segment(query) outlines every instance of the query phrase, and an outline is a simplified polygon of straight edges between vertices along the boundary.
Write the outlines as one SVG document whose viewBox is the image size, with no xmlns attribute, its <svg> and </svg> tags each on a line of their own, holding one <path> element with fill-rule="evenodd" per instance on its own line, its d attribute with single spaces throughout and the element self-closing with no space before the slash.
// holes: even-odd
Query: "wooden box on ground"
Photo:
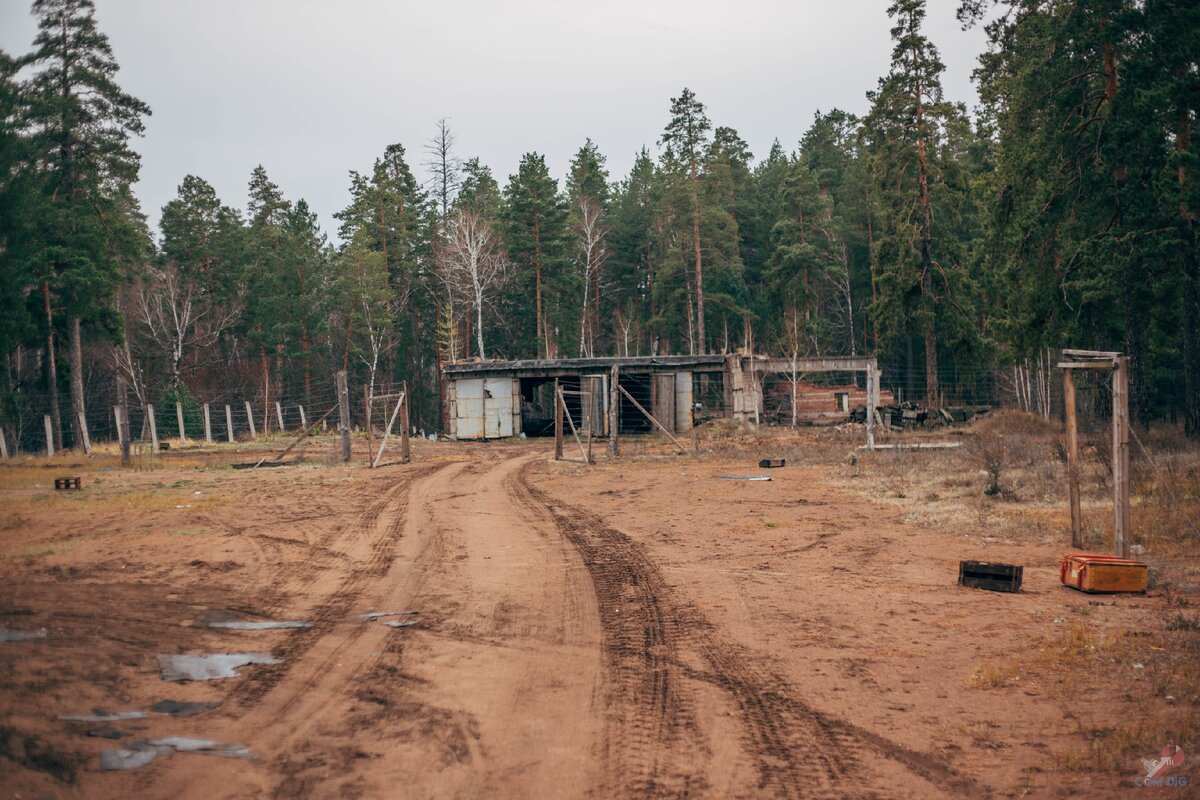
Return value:
<svg viewBox="0 0 1200 800">
<path fill-rule="evenodd" d="M 54 479 L 54 485 L 56 490 L 81 490 L 80 476 L 69 476 L 67 477 L 59 477 Z"/>
<path fill-rule="evenodd" d="M 1074 553 L 1063 556 L 1060 567 L 1060 575 L 1062 583 L 1072 588 L 1091 593 L 1112 592 L 1145 592 L 1148 584 L 1148 569 L 1146 564 L 1121 557 L 1099 554 Z"/>
<path fill-rule="evenodd" d="M 1020 592 L 1023 572 L 1022 566 L 974 561 L 960 561 L 959 584 L 967 587 L 1009 592 Z"/>
</svg>

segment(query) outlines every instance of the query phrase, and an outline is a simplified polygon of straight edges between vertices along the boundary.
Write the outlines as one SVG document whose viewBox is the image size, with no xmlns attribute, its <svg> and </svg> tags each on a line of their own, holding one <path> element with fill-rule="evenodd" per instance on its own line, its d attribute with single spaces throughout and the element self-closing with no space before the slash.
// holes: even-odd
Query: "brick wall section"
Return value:
<svg viewBox="0 0 1200 800">
<path fill-rule="evenodd" d="M 866 388 L 853 385 L 817 386 L 804 381 L 798 381 L 797 416 L 799 420 L 812 421 L 823 419 L 831 421 L 847 416 L 849 412 L 842 412 L 838 405 L 837 394 L 844 393 L 848 394 L 848 409 L 852 410 L 858 407 L 865 407 L 867 401 Z M 765 410 L 768 417 L 783 420 L 790 420 L 791 408 L 791 381 L 784 379 L 775 382 L 768 387 L 765 402 Z M 891 390 L 883 388 L 877 406 L 892 405 L 896 401 Z"/>
</svg>

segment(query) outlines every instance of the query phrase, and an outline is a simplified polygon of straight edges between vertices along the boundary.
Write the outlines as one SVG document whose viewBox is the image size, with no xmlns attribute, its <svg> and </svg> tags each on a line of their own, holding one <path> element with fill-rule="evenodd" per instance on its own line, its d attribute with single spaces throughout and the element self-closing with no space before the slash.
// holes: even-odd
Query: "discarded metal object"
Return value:
<svg viewBox="0 0 1200 800">
<path fill-rule="evenodd" d="M 765 475 L 749 476 L 725 475 L 720 475 L 720 479 L 752 481 L 771 481 L 773 477 Z"/>
<path fill-rule="evenodd" d="M 163 700 L 152 706 L 151 711 L 161 714 L 180 717 L 185 716 L 190 716 L 202 713 L 218 706 L 219 702 L 185 702 L 170 700 Z"/>
<path fill-rule="evenodd" d="M 1076 553 L 1064 555 L 1060 564 L 1060 579 L 1064 585 L 1089 593 L 1130 592 L 1145 592 L 1148 586 L 1148 566 L 1141 562 L 1116 556 L 1097 554 Z"/>
<path fill-rule="evenodd" d="M 200 655 L 157 655 L 160 670 L 163 681 L 209 680 L 235 677 L 239 675 L 235 668 L 252 664 L 277 664 L 281 662 L 267 653 L 219 653 Z"/>
<path fill-rule="evenodd" d="M 59 720 L 85 722 L 111 722 L 147 718 L 149 713 L 142 711 L 129 711 L 111 712 L 100 709 L 93 709 L 92 714 L 66 714 L 57 716 Z"/>
<path fill-rule="evenodd" d="M 282 629 L 305 628 L 312 627 L 312 623 L 300 621 L 214 621 L 207 623 L 207 627 L 219 629 L 248 630 Z"/>
<path fill-rule="evenodd" d="M 966 560 L 960 562 L 959 585 L 975 588 L 1006 592 L 1020 592 L 1023 573 L 1023 566 Z"/>
<path fill-rule="evenodd" d="M 59 477 L 54 479 L 54 486 L 56 491 L 69 490 L 81 490 L 80 476 L 68 476 L 66 477 Z"/>
<path fill-rule="evenodd" d="M 414 620 L 388 620 L 383 624 L 395 628 L 400 628 L 413 626 L 418 623 Z"/>
<path fill-rule="evenodd" d="M 761 468 L 780 468 L 786 466 L 786 459 L 782 458 L 765 458 L 759 461 L 758 466 Z"/>
<path fill-rule="evenodd" d="M 37 631 L 17 631 L 0 628 L 0 642 L 14 642 L 45 638 L 47 634 L 44 628 Z"/>
</svg>

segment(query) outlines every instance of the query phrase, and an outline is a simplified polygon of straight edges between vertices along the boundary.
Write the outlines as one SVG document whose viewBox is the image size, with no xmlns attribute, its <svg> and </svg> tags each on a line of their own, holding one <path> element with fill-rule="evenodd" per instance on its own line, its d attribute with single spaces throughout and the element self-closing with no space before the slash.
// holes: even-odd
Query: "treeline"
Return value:
<svg viewBox="0 0 1200 800">
<path fill-rule="evenodd" d="M 415 153 L 391 144 L 368 169 L 352 171 L 335 247 L 303 199 L 290 200 L 261 166 L 252 172 L 244 211 L 226 202 L 199 176 L 187 176 L 161 214 L 155 239 L 130 190 L 139 166 L 131 144 L 150 109 L 117 87 L 117 65 L 87 0 L 37 0 L 39 34 L 28 57 L 0 56 L 2 281 L 0 346 L 6 354 L 5 414 L 38 395 L 69 431 L 85 407 L 88 370 L 111 374 L 139 398 L 245 393 L 309 397 L 342 367 L 368 387 L 410 382 L 415 425 L 438 427 L 440 364 L 461 359 L 725 352 L 746 349 L 778 355 L 876 354 L 889 384 L 932 405 L 974 398 L 1001 368 L 1048 369 L 1047 347 L 1125 350 L 1132 358 L 1131 386 L 1136 420 L 1182 419 L 1188 435 L 1200 437 L 1196 145 L 1191 134 L 1200 100 L 1200 6 L 1153 0 L 963 0 L 960 21 L 986 26 L 990 44 L 975 73 L 982 104 L 975 115 L 943 96 L 938 50 L 923 34 L 924 0 L 895 0 L 892 8 L 892 66 L 869 93 L 869 113 L 820 112 L 799 138 L 756 159 L 734 129 L 713 123 L 699 99 L 687 88 L 671 101 L 656 154 L 643 147 L 627 176 L 611 176 L 601 149 L 589 140 L 581 146 L 560 183 L 539 153 L 527 153 L 504 183 L 476 158 L 461 159 L 446 121 Z M 72 414 L 63 414 L 57 397 L 68 392 Z"/>
</svg>

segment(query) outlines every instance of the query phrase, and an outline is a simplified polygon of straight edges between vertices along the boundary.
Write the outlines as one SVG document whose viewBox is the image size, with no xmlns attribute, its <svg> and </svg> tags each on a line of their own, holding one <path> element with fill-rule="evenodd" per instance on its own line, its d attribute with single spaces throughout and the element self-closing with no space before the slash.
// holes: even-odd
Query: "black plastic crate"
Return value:
<svg viewBox="0 0 1200 800">
<path fill-rule="evenodd" d="M 1012 592 L 1020 592 L 1023 572 L 1023 566 L 966 560 L 960 562 L 959 585 L 995 591 Z"/>
</svg>

